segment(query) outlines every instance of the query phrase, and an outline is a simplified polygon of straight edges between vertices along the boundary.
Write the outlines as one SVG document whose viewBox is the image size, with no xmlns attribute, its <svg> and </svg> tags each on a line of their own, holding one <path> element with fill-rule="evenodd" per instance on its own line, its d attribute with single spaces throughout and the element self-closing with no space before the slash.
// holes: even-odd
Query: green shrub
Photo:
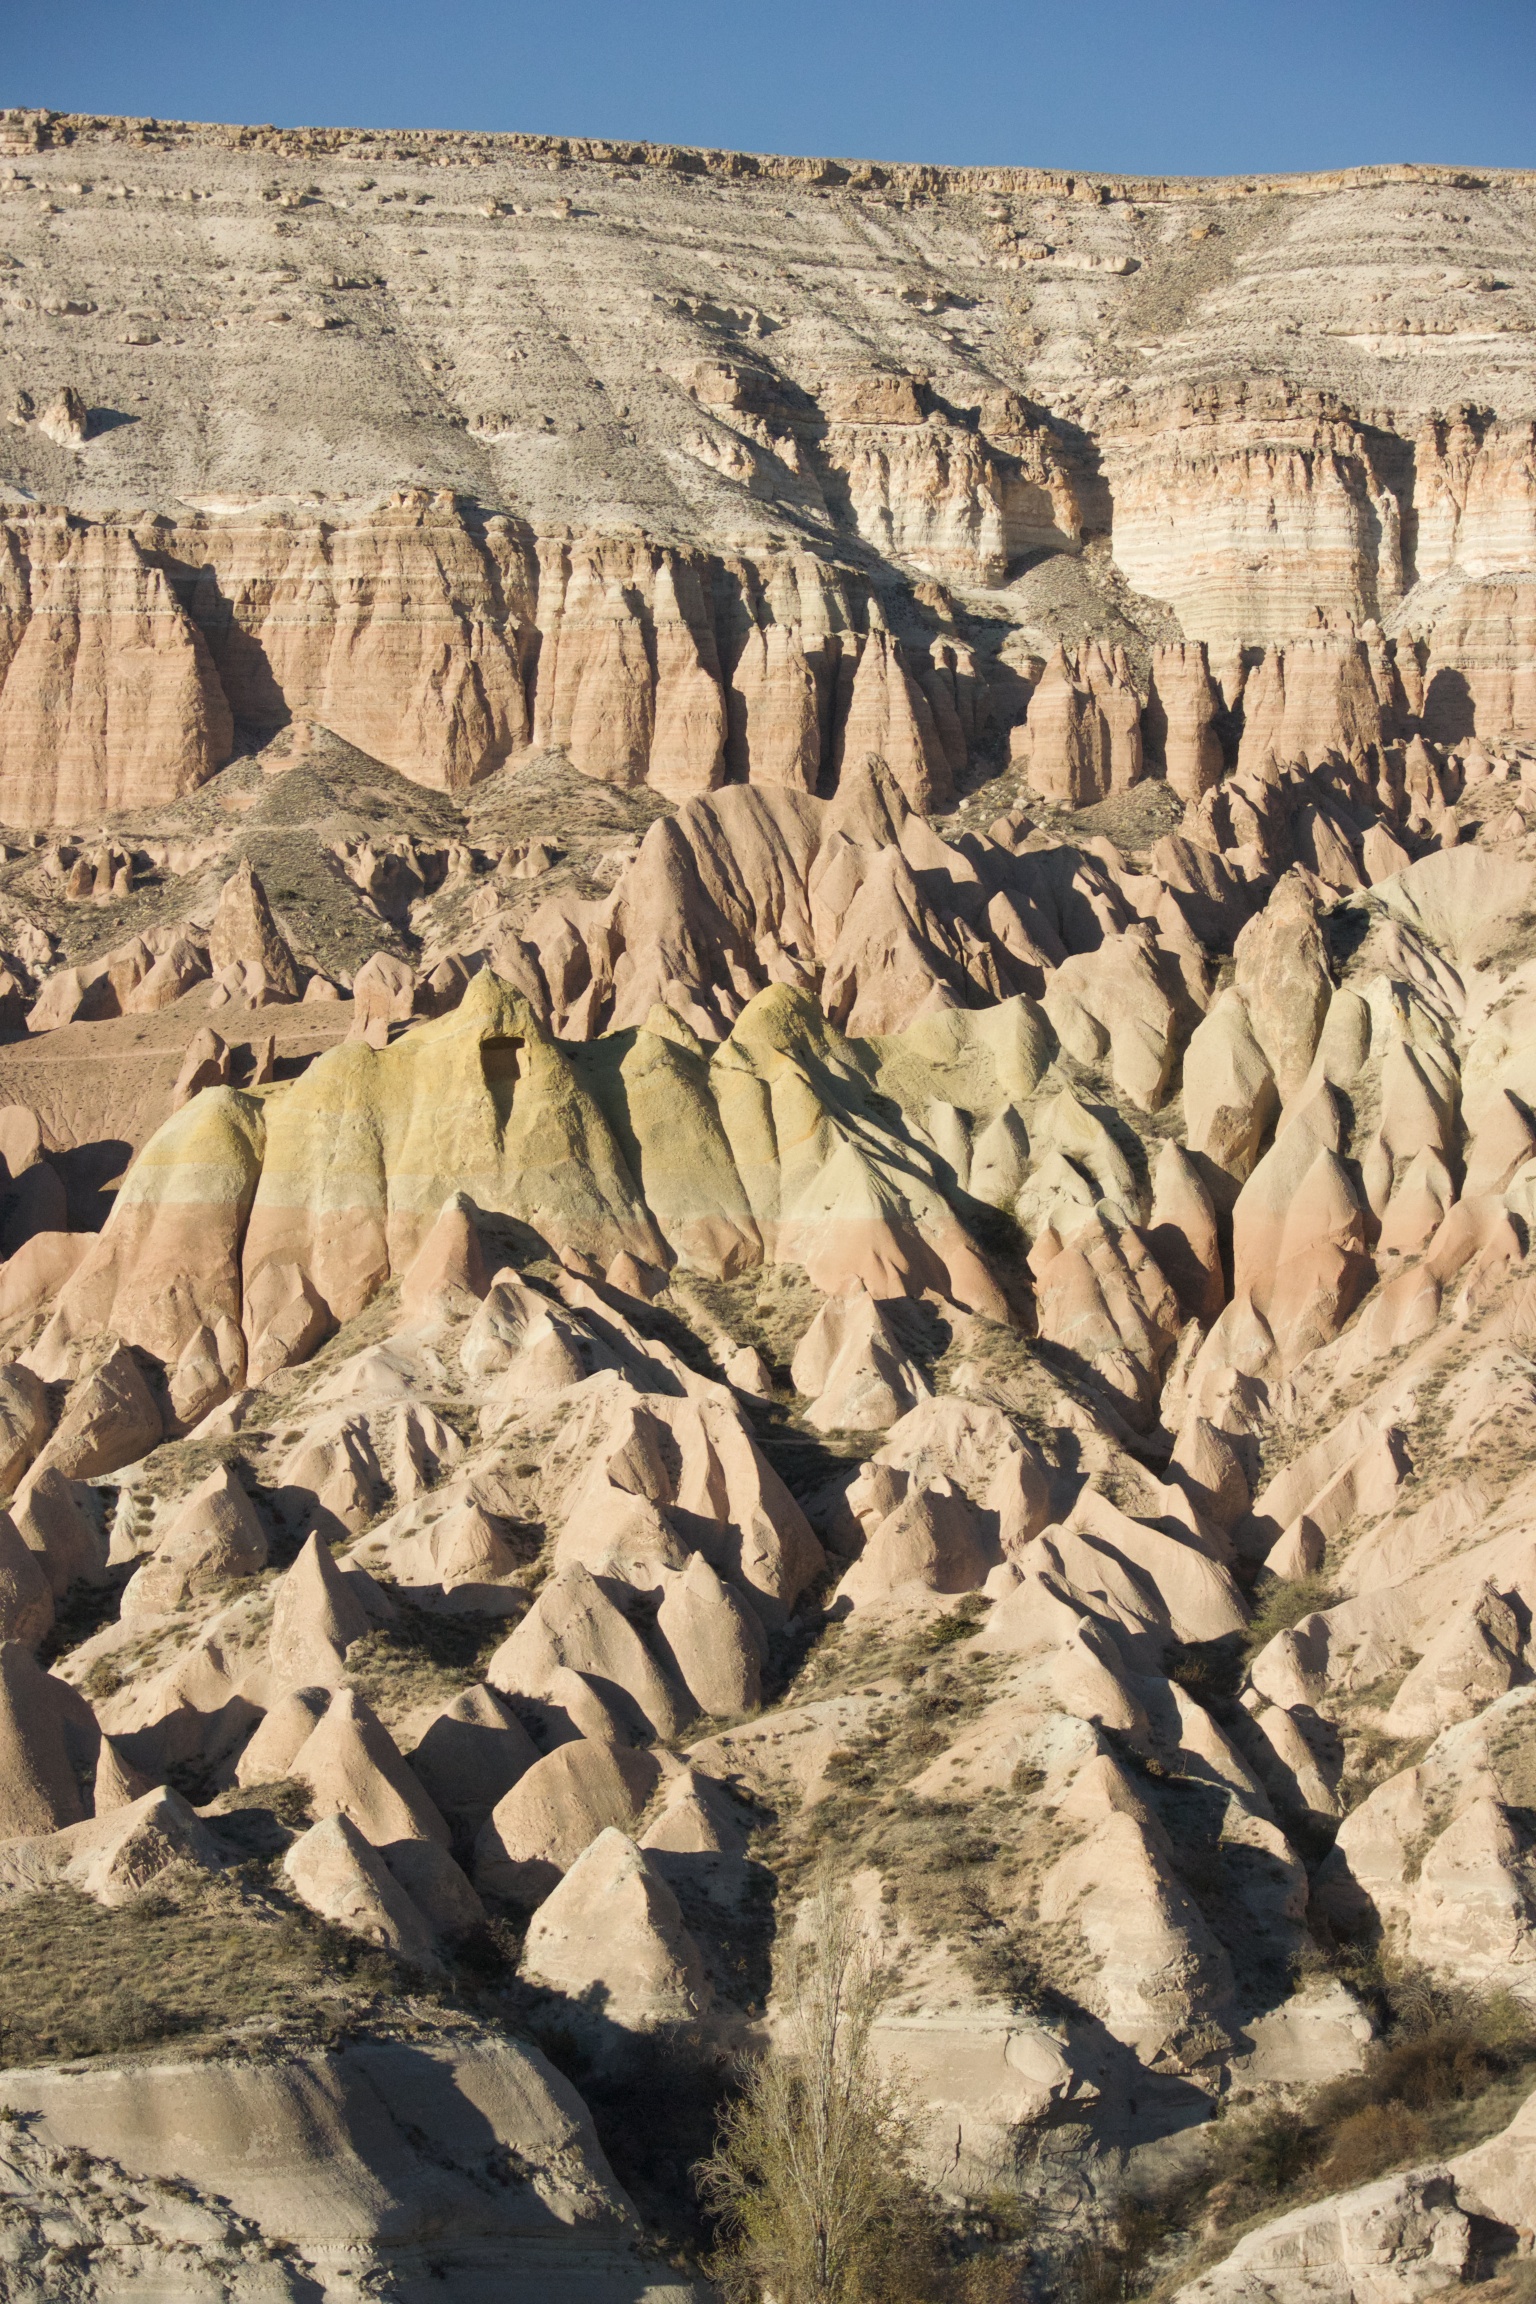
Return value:
<svg viewBox="0 0 1536 2304">
<path fill-rule="evenodd" d="M 1336 1605 L 1341 1597 L 1319 1574 L 1292 1581 L 1273 1578 L 1256 1589 L 1256 1608 L 1248 1629 L 1247 1643 L 1249 1655 L 1255 1655 L 1280 1632 L 1291 1628 L 1313 1613 L 1324 1611 Z"/>
</svg>

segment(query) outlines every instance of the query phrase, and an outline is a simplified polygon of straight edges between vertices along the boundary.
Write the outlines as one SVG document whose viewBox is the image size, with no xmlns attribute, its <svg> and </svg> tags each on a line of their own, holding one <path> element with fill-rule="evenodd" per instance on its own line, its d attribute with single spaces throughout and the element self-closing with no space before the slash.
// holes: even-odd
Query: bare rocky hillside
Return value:
<svg viewBox="0 0 1536 2304">
<path fill-rule="evenodd" d="M 1190 184 L 782 159 L 557 140 L 222 128 L 9 114 L 0 118 L 0 2034 L 0 2295 L 187 2299 L 703 2299 L 708 2235 L 694 2172 L 749 2053 L 776 2039 L 774 1960 L 828 1876 L 888 1968 L 876 2045 L 911 2106 L 961 2298 L 1404 2304 L 1457 2289 L 1516 2304 L 1536 2281 L 1536 1475 L 1536 203 L 1529 178 L 1442 167 Z"/>
</svg>

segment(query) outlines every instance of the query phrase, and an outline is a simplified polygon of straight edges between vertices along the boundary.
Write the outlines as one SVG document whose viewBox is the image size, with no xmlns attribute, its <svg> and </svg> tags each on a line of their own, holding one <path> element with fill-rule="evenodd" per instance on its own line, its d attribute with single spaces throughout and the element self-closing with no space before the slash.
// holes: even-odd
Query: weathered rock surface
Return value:
<svg viewBox="0 0 1536 2304">
<path fill-rule="evenodd" d="M 232 2239 L 248 2262 L 233 2296 L 289 2299 L 325 2283 L 366 2282 L 381 2274 L 432 2280 L 432 2265 L 467 2293 L 486 2276 L 523 2278 L 560 2304 L 600 2292 L 628 2304 L 688 2304 L 696 2291 L 684 2280 L 656 2276 L 633 2254 L 634 2213 L 613 2179 L 579 2097 L 535 2048 L 473 2033 L 410 2042 L 356 2041 L 338 2050 L 301 2053 L 282 2065 L 228 2059 L 96 2065 L 86 2071 L 12 2070 L 10 2101 L 46 2154 L 82 2153 L 109 2181 L 127 2190 L 125 2232 L 78 2187 L 69 2203 L 83 2243 L 104 2246 L 110 2274 L 82 2296 L 108 2296 L 118 2265 L 134 2270 L 138 2222 L 166 2296 L 195 2298 L 188 2266 Z M 60 2203 L 39 2170 L 23 2200 L 37 2199 L 42 2237 Z M 486 2179 L 487 2153 L 519 2170 L 505 2184 Z M 38 2165 L 22 2145 L 20 2171 Z"/>
<path fill-rule="evenodd" d="M 657 2296 L 581 2118 L 538 2064 L 465 2013 L 471 1987 L 546 2022 L 619 2091 L 774 2034 L 769 1958 L 823 1861 L 894 1965 L 879 2053 L 903 2065 L 928 2177 L 958 2199 L 1020 2188 L 1039 2283 L 1069 2284 L 1127 2181 L 1194 2166 L 1216 2107 L 1305 2123 L 1417 1991 L 1463 2007 L 1536 2004 L 1531 1484 L 1536 1186 L 1536 663 L 1525 178 L 1423 168 L 1227 186 L 797 162 L 589 142 L 221 130 L 5 115 L 6 341 L 29 381 L 0 451 L 0 1207 L 0 1895 L 139 1939 L 237 1910 L 323 1964 L 345 2048 L 329 2058 L 270 2033 L 237 2071 L 212 2036 L 173 2083 L 147 1997 L 142 2064 L 6 2074 L 0 2096 L 112 2175 L 64 2208 L 29 2127 L 0 2151 L 23 2276 L 82 2299 L 134 2280 L 170 2297 L 412 2289 Z M 1518 2264 L 1532 2225 L 1521 2128 L 1254 2228 L 1194 2294 L 1392 2304 Z M 6 1984 L 23 2006 L 62 1935 L 48 1924 Z M 170 2265 L 163 2173 L 196 2188 Z M 177 400 L 148 343 L 175 314 Z M 1372 1951 L 1388 1981 L 1367 2004 L 1344 1979 Z"/>
</svg>

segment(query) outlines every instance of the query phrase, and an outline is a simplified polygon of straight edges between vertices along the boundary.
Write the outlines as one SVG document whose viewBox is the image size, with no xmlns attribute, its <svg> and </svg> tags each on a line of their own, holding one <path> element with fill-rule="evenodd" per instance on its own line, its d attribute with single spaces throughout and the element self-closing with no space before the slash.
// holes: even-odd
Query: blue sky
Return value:
<svg viewBox="0 0 1536 2304">
<path fill-rule="evenodd" d="M 1497 166 L 1536 166 L 1536 0 L 1052 0 L 976 0 L 968 6 L 861 0 L 630 0 L 201 0 L 0 0 L 0 102 L 60 109 L 230 120 L 543 131 L 854 156 L 1179 173 L 1293 170 L 1405 158 Z"/>
</svg>

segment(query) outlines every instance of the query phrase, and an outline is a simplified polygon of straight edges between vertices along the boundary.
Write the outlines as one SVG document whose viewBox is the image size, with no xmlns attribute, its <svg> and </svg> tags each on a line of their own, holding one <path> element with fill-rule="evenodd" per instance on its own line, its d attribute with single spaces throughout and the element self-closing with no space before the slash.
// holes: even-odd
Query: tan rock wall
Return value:
<svg viewBox="0 0 1536 2304">
<path fill-rule="evenodd" d="M 1113 542 L 1116 561 L 1134 588 L 1175 608 L 1187 636 L 1212 642 L 1281 640 L 1305 628 L 1314 610 L 1357 620 L 1388 615 L 1404 591 L 1400 505 L 1360 424 L 1315 395 L 1230 387 L 1171 401 L 1146 401 L 1101 439 L 1103 461 L 1113 498 Z"/>
<path fill-rule="evenodd" d="M 10 529 L 0 601 L 12 603 L 0 655 L 10 645 L 0 696 L 0 814 L 13 823 L 71 823 L 99 819 L 104 812 L 176 799 L 202 782 L 229 757 L 233 741 L 232 716 L 205 640 L 181 607 L 163 573 L 124 529 L 92 526 L 69 531 L 49 522 Z M 25 623 L 15 638 L 23 579 L 30 595 Z"/>
<path fill-rule="evenodd" d="M 1424 706 L 1425 733 L 1435 740 L 1454 744 L 1474 734 L 1484 742 L 1536 742 L 1536 582 L 1510 577 L 1469 584 L 1456 590 L 1429 627 Z"/>
<path fill-rule="evenodd" d="M 449 500 L 404 490 L 388 503 L 350 520 L 213 521 L 174 540 L 179 557 L 200 573 L 188 596 L 190 612 L 206 633 L 236 717 L 271 727 L 290 713 L 308 715 L 416 781 L 458 791 L 527 743 L 531 729 L 524 670 L 533 652 L 534 569 L 530 541 L 502 517 L 472 524 Z"/>
<path fill-rule="evenodd" d="M 1426 425 L 1415 443 L 1416 570 L 1420 581 L 1431 581 L 1455 566 L 1470 576 L 1529 571 L 1536 562 L 1536 428 L 1529 423 L 1496 423 L 1464 409 Z"/>
</svg>

